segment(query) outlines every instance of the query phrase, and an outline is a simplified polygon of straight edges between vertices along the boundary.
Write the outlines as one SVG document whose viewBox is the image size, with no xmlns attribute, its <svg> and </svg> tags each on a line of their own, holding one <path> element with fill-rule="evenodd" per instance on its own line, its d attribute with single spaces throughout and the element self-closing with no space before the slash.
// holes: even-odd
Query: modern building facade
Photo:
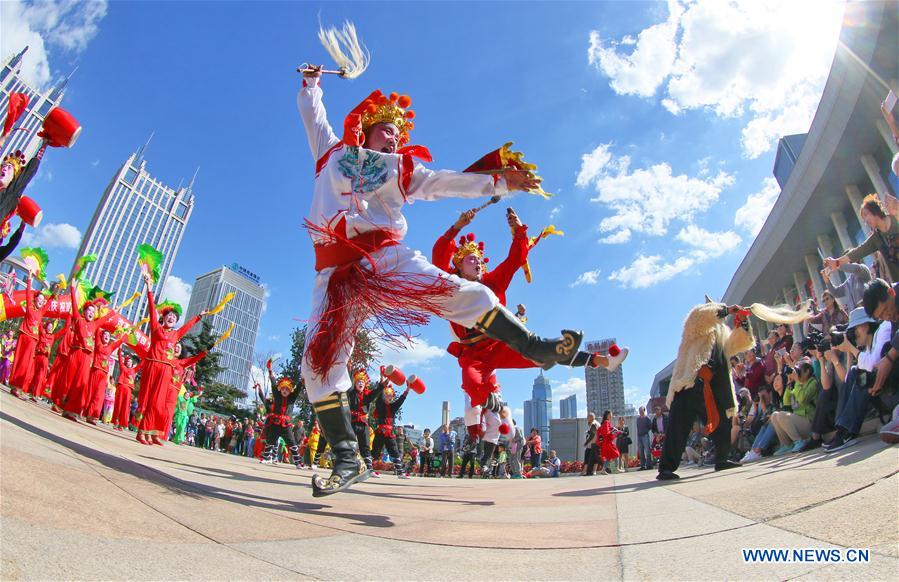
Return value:
<svg viewBox="0 0 899 582">
<path fill-rule="evenodd" d="M 859 214 L 862 198 L 870 193 L 897 195 L 889 161 L 899 150 L 881 116 L 880 105 L 887 93 L 889 82 L 896 88 L 896 44 L 899 37 L 899 20 L 894 2 L 849 1 L 846 5 L 840 39 L 819 105 L 807 135 L 789 172 L 783 172 L 785 165 L 775 167 L 782 190 L 765 223 L 732 278 L 722 300 L 730 304 L 749 304 L 755 302 L 796 305 L 798 301 L 820 297 L 825 286 L 820 274 L 822 267 L 820 256 L 839 256 L 866 238 L 868 231 Z M 674 362 L 658 372 L 651 388 L 651 405 L 663 401 L 667 393 Z M 756 337 L 764 337 L 770 327 L 752 319 Z M 889 280 L 889 270 L 878 267 L 879 276 Z M 831 281 L 836 284 L 844 280 L 836 273 Z M 802 330 L 794 325 L 794 335 L 801 338 Z M 869 266 L 881 266 L 869 257 Z"/>
<path fill-rule="evenodd" d="M 204 310 L 213 308 L 229 293 L 235 293 L 234 297 L 221 312 L 211 316 L 210 320 L 214 333 L 220 335 L 226 331 L 232 322 L 236 325 L 229 338 L 213 351 L 221 353 L 219 364 L 226 369 L 215 379 L 219 382 L 244 390 L 250 387 L 251 381 L 250 375 L 255 351 L 255 345 L 265 298 L 265 290 L 257 275 L 235 263 L 230 266 L 223 266 L 196 278 L 186 313 L 187 320 Z"/>
<path fill-rule="evenodd" d="M 29 104 L 14 126 L 22 131 L 13 131 L 0 149 L 0 159 L 20 149 L 28 160 L 39 150 L 42 140 L 37 134 L 40 132 L 45 117 L 55 107 L 59 105 L 64 95 L 68 78 L 45 91 L 41 92 L 27 84 L 18 74 L 29 47 L 25 46 L 19 53 L 8 58 L 0 71 L 0 112 L 5 116 L 8 105 L 10 93 L 23 93 L 29 97 Z"/>
<path fill-rule="evenodd" d="M 585 368 L 587 411 L 593 413 L 600 418 L 605 410 L 611 410 L 615 416 L 625 415 L 626 405 L 624 395 L 623 366 L 619 366 L 615 371 L 610 373 L 604 368 Z M 589 352 L 598 352 L 607 356 L 609 348 L 615 343 L 614 337 L 597 341 L 588 342 L 585 349 Z"/>
<path fill-rule="evenodd" d="M 553 439 L 552 450 L 556 451 L 558 457 L 563 461 L 584 461 L 584 441 L 586 437 L 587 425 L 586 418 L 572 418 L 551 419 L 551 431 Z"/>
<path fill-rule="evenodd" d="M 551 438 L 552 400 L 552 389 L 550 383 L 541 370 L 539 376 L 535 379 L 532 390 L 532 398 L 524 402 L 524 426 L 526 435 L 534 428 L 539 429 L 543 448 L 549 450 Z"/>
<path fill-rule="evenodd" d="M 560 400 L 560 419 L 571 419 L 577 417 L 577 398 L 575 393 L 569 396 Z"/>
<path fill-rule="evenodd" d="M 139 244 L 149 243 L 164 255 L 160 279 L 154 287 L 154 294 L 158 298 L 162 295 L 185 230 L 194 208 L 193 181 L 186 187 L 172 188 L 150 175 L 143 154 L 145 145 L 127 159 L 112 178 L 98 205 L 76 256 L 95 253 L 99 260 L 88 265 L 84 274 L 91 282 L 115 294 L 114 301 L 122 301 L 135 292 L 143 289 L 136 249 Z M 146 299 L 143 295 L 121 314 L 136 322 L 146 312 Z"/>
</svg>

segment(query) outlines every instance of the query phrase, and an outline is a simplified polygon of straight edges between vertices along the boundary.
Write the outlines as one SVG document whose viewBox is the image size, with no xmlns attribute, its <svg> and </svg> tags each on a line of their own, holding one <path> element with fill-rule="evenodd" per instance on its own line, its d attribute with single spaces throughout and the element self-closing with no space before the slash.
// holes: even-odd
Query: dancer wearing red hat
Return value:
<svg viewBox="0 0 899 582">
<path fill-rule="evenodd" d="M 124 350 L 120 350 L 118 355 L 119 371 L 119 375 L 116 382 L 116 391 L 112 424 L 119 430 L 124 430 L 129 425 L 131 404 L 136 373 L 142 368 L 143 362 L 134 364 L 134 358 L 130 355 L 124 355 Z"/>
<path fill-rule="evenodd" d="M 348 391 L 347 395 L 352 421 L 352 427 L 359 445 L 359 452 L 363 459 L 368 470 L 373 472 L 373 459 L 369 441 L 368 411 L 372 402 L 379 398 L 387 383 L 387 379 L 383 378 L 372 386 L 368 373 L 363 369 L 358 369 L 352 378 L 354 389 Z"/>
<path fill-rule="evenodd" d="M 450 354 L 456 357 L 462 370 L 462 388 L 466 395 L 465 420 L 468 433 L 466 447 L 474 447 L 483 438 L 483 451 L 480 461 L 483 477 L 491 476 L 495 450 L 501 433 L 506 435 L 511 428 L 510 414 L 501 394 L 495 371 L 501 369 L 550 368 L 552 364 L 542 364 L 526 357 L 503 343 L 489 337 L 477 328 L 470 328 L 451 322 L 450 326 L 456 340 L 447 349 Z M 466 280 L 483 284 L 494 293 L 502 305 L 506 305 L 506 293 L 516 272 L 527 265 L 529 250 L 534 244 L 528 237 L 527 230 L 512 208 L 507 209 L 507 221 L 512 233 L 512 241 L 507 258 L 490 271 L 487 267 L 489 260 L 484 253 L 484 242 L 476 242 L 472 232 L 456 241 L 462 229 L 470 224 L 477 211 L 467 211 L 436 241 L 432 250 L 432 261 L 437 267 Z M 606 367 L 610 372 L 617 368 L 628 355 L 628 348 L 613 346 L 608 356 L 579 351 L 564 365 L 573 366 Z"/>
<path fill-rule="evenodd" d="M 495 152 L 488 157 L 500 163 L 484 170 L 481 165 L 469 172 L 431 171 L 418 162 L 432 159 L 425 147 L 407 145 L 414 118 L 409 97 L 375 91 L 346 117 L 342 139 L 335 134 L 327 120 L 320 84 L 321 68 L 306 68 L 297 103 L 315 163 L 312 203 L 306 224 L 314 243 L 317 276 L 314 283 L 310 324 L 302 368 L 304 384 L 335 458 L 330 478 L 313 477 L 313 496 L 331 495 L 369 476 L 353 431 L 346 393 L 353 383 L 346 369 L 358 329 L 367 321 L 394 338 L 409 338 L 411 326 L 424 324 L 433 314 L 468 328 L 478 327 L 485 335 L 505 343 L 540 365 L 571 361 L 583 337 L 581 332 L 564 330 L 561 338 L 547 341 L 529 332 L 487 287 L 449 275 L 429 263 L 422 255 L 401 244 L 408 225 L 401 211 L 407 202 L 436 200 L 440 198 L 502 196 L 513 190 L 540 192 L 538 177 L 516 157 Z"/>
<path fill-rule="evenodd" d="M 207 356 L 207 352 L 203 351 L 186 358 L 180 358 L 183 348 L 180 342 L 175 345 L 175 359 L 172 366 L 172 377 L 167 390 L 158 394 L 160 399 L 157 405 L 165 407 L 163 411 L 157 418 L 165 419 L 165 424 L 159 430 L 160 440 L 165 442 L 172 433 L 172 427 L 176 406 L 183 387 L 188 383 L 195 385 L 193 378 L 195 371 L 195 364 Z"/>
<path fill-rule="evenodd" d="M 61 338 L 57 346 L 55 359 L 51 365 L 48 380 L 51 391 L 50 399 L 53 411 L 62 412 L 62 403 L 68 392 L 69 386 L 67 382 L 70 357 L 74 335 L 71 316 L 71 311 L 66 318 L 65 323 L 59 334 Z M 72 306 L 72 310 L 77 308 Z"/>
<path fill-rule="evenodd" d="M 143 357 L 143 372 L 138 398 L 138 408 L 135 415 L 135 421 L 138 425 L 136 440 L 144 444 L 161 444 L 166 435 L 161 434 L 166 425 L 165 412 L 167 408 L 165 404 L 174 371 L 175 346 L 179 341 L 207 312 L 202 312 L 179 328 L 175 326 L 181 314 L 181 306 L 168 300 L 157 307 L 152 290 L 152 279 L 149 271 L 145 270 L 143 274 L 147 298 L 150 329 L 150 345 Z"/>
<path fill-rule="evenodd" d="M 42 321 L 46 312 L 50 308 L 52 296 L 34 292 L 32 286 L 33 276 L 30 272 L 27 280 L 25 310 L 19 329 L 19 333 L 9 383 L 12 395 L 19 396 L 20 391 L 27 391 L 31 384 L 32 377 L 35 372 L 35 352 L 38 345 Z"/>
<path fill-rule="evenodd" d="M 285 376 L 277 379 L 272 370 L 270 359 L 267 363 L 267 369 L 272 388 L 272 392 L 264 432 L 265 447 L 263 451 L 261 463 L 266 464 L 273 464 L 276 460 L 279 438 L 283 438 L 288 448 L 292 462 L 298 469 L 303 467 L 303 460 L 293 432 L 291 410 L 298 395 L 296 388 L 292 380 Z M 265 395 L 257 383 L 256 388 L 260 395 L 261 400 L 266 401 Z"/>
<path fill-rule="evenodd" d="M 394 426 L 395 417 L 399 412 L 408 395 L 410 387 L 406 388 L 400 396 L 395 398 L 395 392 L 392 386 L 384 386 L 379 397 L 375 402 L 374 416 L 378 423 L 372 446 L 372 452 L 374 459 L 380 459 L 382 450 L 386 447 L 389 456 L 394 466 L 394 472 L 398 478 L 408 478 L 408 472 L 402 459 L 403 452 L 398 450 Z"/>
</svg>

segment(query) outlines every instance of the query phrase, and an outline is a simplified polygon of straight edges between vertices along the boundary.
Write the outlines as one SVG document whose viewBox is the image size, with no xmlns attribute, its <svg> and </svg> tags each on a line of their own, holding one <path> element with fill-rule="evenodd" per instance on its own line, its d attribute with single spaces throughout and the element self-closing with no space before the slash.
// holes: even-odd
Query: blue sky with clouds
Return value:
<svg viewBox="0 0 899 582">
<path fill-rule="evenodd" d="M 49 153 L 30 192 L 45 208 L 45 225 L 31 239 L 50 248 L 52 269 L 65 269 L 102 193 L 118 166 L 155 131 L 146 156 L 152 174 L 176 185 L 200 167 L 195 187 L 196 207 L 174 266 L 170 292 L 184 301 L 195 276 L 235 261 L 260 274 L 270 292 L 256 350 L 286 352 L 291 329 L 307 316 L 313 270 L 311 246 L 300 226 L 309 204 L 312 164 L 295 104 L 301 61 L 328 62 L 316 36 L 319 23 L 354 21 L 373 58 L 367 73 L 355 81 L 324 79 L 325 102 L 332 125 L 339 127 L 346 112 L 374 88 L 410 94 L 417 117 L 412 141 L 429 147 L 435 159 L 430 167 L 460 169 L 508 140 L 539 168 L 552 201 L 521 194 L 481 213 L 472 227 L 497 262 L 510 242 L 503 209 L 512 205 L 533 231 L 552 223 L 567 235 L 546 240 L 532 253 L 533 284 L 517 278 L 508 293 L 509 302 L 527 304 L 530 328 L 549 336 L 565 326 L 585 329 L 587 339 L 614 337 L 633 350 L 624 370 L 627 400 L 644 403 L 654 374 L 674 357 L 684 314 L 706 294 L 720 297 L 779 192 L 770 175 L 778 136 L 807 131 L 832 60 L 842 11 L 841 2 L 698 2 L 406 3 L 2 3 L 2 55 L 32 45 L 22 72 L 36 84 L 46 84 L 77 69 L 63 103 L 86 128 L 72 151 Z M 411 350 L 384 356 L 427 379 L 428 393 L 407 400 L 405 420 L 435 427 L 443 399 L 462 414 L 459 367 L 443 350 L 449 340 L 448 325 L 437 320 L 422 330 Z M 409 246 L 429 252 L 435 238 L 471 203 L 451 201 L 408 206 Z M 506 371 L 498 376 L 518 418 L 536 371 Z M 585 408 L 583 371 L 558 368 L 547 373 L 558 397 L 577 392 L 582 412 Z"/>
</svg>

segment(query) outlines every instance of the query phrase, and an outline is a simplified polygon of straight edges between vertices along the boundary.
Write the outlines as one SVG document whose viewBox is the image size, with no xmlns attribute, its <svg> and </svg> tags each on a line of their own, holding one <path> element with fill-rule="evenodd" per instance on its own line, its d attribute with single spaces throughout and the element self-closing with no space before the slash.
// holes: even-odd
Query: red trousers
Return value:
<svg viewBox="0 0 899 582">
<path fill-rule="evenodd" d="M 51 390 L 51 401 L 58 406 L 61 406 L 62 402 L 67 394 L 68 389 L 67 378 L 67 372 L 69 360 L 69 355 L 57 352 L 56 358 L 51 367 L 48 380 Z"/>
<path fill-rule="evenodd" d="M 35 356 L 33 368 L 34 372 L 31 378 L 28 388 L 29 393 L 36 398 L 40 398 L 45 396 L 49 363 L 48 354 L 40 354 Z"/>
<path fill-rule="evenodd" d="M 91 370 L 89 382 L 90 388 L 90 393 L 85 416 L 92 419 L 100 419 L 102 415 L 102 411 L 104 403 L 108 377 L 108 373 L 105 369 L 93 367 Z"/>
<path fill-rule="evenodd" d="M 168 398 L 174 369 L 171 365 L 147 359 L 144 364 L 140 389 L 138 396 L 138 409 L 137 413 L 139 420 L 138 433 L 165 439 L 168 435 L 163 433 L 167 424 L 171 419 L 172 414 L 169 414 L 169 419 L 165 418 L 167 407 L 166 403 Z M 177 399 L 177 391 L 174 398 Z"/>
<path fill-rule="evenodd" d="M 9 380 L 9 386 L 25 391 L 29 388 L 31 379 L 34 372 L 34 356 L 38 340 L 20 331 L 15 351 L 12 371 Z"/>
<path fill-rule="evenodd" d="M 93 356 L 92 352 L 82 349 L 73 349 L 70 355 L 66 379 L 69 389 L 63 403 L 63 408 L 68 414 L 77 415 L 87 412 L 90 402 L 91 389 L 90 384 L 90 375 Z"/>
<path fill-rule="evenodd" d="M 117 427 L 126 428 L 129 422 L 132 397 L 132 387 L 124 384 L 117 384 L 112 420 L 112 424 Z"/>
<path fill-rule="evenodd" d="M 525 369 L 539 367 L 536 363 L 526 358 L 503 343 L 490 339 L 486 339 L 469 346 L 463 346 L 455 353 L 452 345 L 449 353 L 457 356 L 459 365 L 462 369 L 462 388 L 470 397 L 472 406 L 484 405 L 489 394 L 499 389 L 495 373 L 496 369 Z"/>
</svg>

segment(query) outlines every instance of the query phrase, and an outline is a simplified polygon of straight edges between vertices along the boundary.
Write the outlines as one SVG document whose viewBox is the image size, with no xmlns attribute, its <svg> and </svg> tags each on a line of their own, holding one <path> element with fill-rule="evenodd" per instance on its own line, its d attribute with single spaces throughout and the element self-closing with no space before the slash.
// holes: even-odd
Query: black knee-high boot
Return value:
<svg viewBox="0 0 899 582">
<path fill-rule="evenodd" d="M 346 394 L 335 392 L 322 401 L 312 403 L 322 430 L 322 434 L 327 440 L 332 452 L 332 473 L 326 480 L 316 474 L 312 480 L 313 497 L 320 497 L 333 494 L 345 489 L 354 483 L 366 480 L 369 476 L 369 472 L 358 452 L 358 444 L 351 422 L 351 417 Z"/>
<path fill-rule="evenodd" d="M 274 445 L 270 444 L 267 441 L 263 450 L 261 463 L 265 464 L 272 464 L 274 461 Z"/>
<path fill-rule="evenodd" d="M 495 462 L 494 455 L 497 444 L 486 441 L 483 444 L 483 453 L 480 460 L 481 470 L 481 478 L 488 478 L 491 476 L 493 467 Z"/>
<path fill-rule="evenodd" d="M 476 328 L 485 333 L 488 337 L 501 341 L 527 358 L 539 364 L 547 370 L 557 363 L 569 365 L 576 355 L 583 338 L 583 333 L 579 331 L 567 330 L 562 330 L 562 337 L 550 340 L 539 337 L 527 329 L 518 318 L 501 304 L 486 314 L 476 323 Z"/>
</svg>

